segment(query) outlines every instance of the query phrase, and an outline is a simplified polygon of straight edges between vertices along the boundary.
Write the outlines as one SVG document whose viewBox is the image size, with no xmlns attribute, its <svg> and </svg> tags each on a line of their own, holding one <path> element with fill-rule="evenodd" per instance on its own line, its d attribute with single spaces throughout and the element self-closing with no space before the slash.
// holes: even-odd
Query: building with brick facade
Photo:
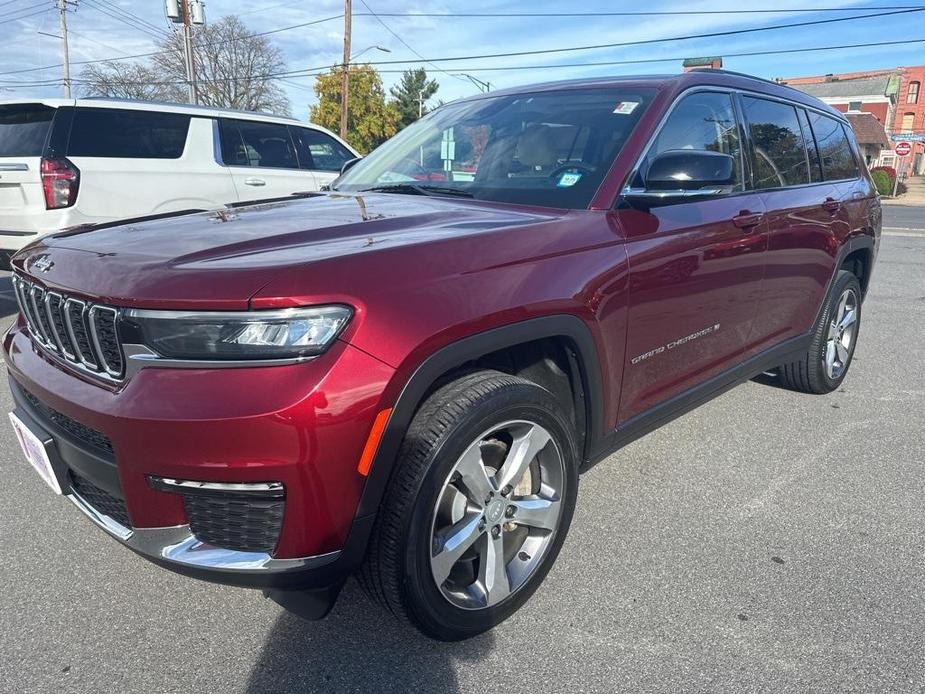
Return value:
<svg viewBox="0 0 925 694">
<path fill-rule="evenodd" d="M 925 174 L 925 93 L 921 90 L 925 82 L 925 66 L 898 68 L 781 79 L 778 81 L 811 94 L 841 111 L 850 114 L 868 113 L 874 116 L 883 126 L 892 144 L 903 139 L 913 142 L 913 153 L 905 162 L 910 174 Z M 870 160 L 869 165 L 881 165 L 896 166 L 898 162 L 892 147 L 881 149 L 880 155 Z M 854 119 L 864 124 L 867 139 L 876 139 L 871 134 L 870 119 Z M 872 154 L 872 148 L 861 143 L 867 154 Z"/>
</svg>

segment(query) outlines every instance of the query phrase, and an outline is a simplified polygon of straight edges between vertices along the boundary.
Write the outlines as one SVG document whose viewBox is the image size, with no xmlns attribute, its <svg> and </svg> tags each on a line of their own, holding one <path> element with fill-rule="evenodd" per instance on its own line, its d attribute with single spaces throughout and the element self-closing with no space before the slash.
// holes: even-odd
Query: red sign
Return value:
<svg viewBox="0 0 925 694">
<path fill-rule="evenodd" d="M 912 145 L 908 142 L 902 141 L 895 144 L 895 153 L 900 157 L 904 157 L 909 155 L 912 151 Z"/>
</svg>

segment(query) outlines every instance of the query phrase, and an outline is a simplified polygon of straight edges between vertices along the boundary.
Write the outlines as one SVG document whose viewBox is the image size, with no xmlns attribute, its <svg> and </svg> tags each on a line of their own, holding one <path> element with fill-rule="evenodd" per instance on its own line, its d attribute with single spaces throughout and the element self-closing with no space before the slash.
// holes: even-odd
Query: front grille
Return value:
<svg viewBox="0 0 925 694">
<path fill-rule="evenodd" d="M 132 528 L 131 523 L 123 500 L 117 498 L 71 471 L 71 487 L 78 495 L 98 512 L 110 517 L 125 528 Z"/>
<path fill-rule="evenodd" d="M 121 380 L 124 375 L 124 356 L 118 333 L 119 312 L 115 308 L 97 304 L 90 304 L 79 299 L 46 289 L 18 275 L 13 275 L 12 281 L 18 304 L 33 339 L 38 345 L 76 367 L 107 380 Z"/>
<path fill-rule="evenodd" d="M 102 433 L 66 416 L 42 402 L 31 393 L 20 386 L 19 391 L 32 409 L 43 419 L 51 423 L 63 431 L 70 437 L 104 453 L 109 457 L 113 457 L 113 447 L 111 441 Z"/>
<path fill-rule="evenodd" d="M 225 494 L 184 494 L 183 499 L 191 531 L 198 540 L 214 546 L 238 551 L 272 553 L 277 544 L 281 529 L 285 502 L 281 499 L 248 499 Z"/>
</svg>

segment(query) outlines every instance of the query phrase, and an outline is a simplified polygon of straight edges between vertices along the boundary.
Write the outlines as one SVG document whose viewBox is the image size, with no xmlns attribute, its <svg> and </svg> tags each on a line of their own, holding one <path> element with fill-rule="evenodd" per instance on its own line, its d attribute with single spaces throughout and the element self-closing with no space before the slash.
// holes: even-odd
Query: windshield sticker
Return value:
<svg viewBox="0 0 925 694">
<path fill-rule="evenodd" d="M 632 114 L 634 110 L 638 107 L 640 102 L 636 101 L 622 101 L 617 104 L 613 111 L 614 114 L 627 115 Z"/>
<path fill-rule="evenodd" d="M 557 187 L 564 188 L 573 186 L 579 182 L 583 175 L 579 172 L 565 172 L 558 178 Z"/>
</svg>

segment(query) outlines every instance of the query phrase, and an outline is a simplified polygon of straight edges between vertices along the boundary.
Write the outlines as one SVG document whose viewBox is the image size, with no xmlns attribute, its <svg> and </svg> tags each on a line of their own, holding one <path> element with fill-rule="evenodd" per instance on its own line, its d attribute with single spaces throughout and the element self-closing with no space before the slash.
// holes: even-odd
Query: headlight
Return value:
<svg viewBox="0 0 925 694">
<path fill-rule="evenodd" d="M 276 359 L 296 358 L 320 354 L 331 344 L 350 319 L 352 311 L 348 306 L 333 305 L 303 308 L 233 312 L 130 310 L 124 313 L 121 329 L 123 342 L 144 345 L 166 358 L 216 360 Z"/>
</svg>

